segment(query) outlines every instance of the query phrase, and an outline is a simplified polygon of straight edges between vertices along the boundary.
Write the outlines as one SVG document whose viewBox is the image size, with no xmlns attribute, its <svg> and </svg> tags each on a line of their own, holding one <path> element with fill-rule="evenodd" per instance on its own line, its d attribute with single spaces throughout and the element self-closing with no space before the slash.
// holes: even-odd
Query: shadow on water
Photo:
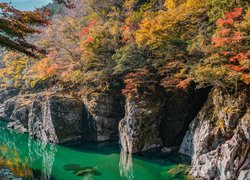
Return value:
<svg viewBox="0 0 250 180">
<path fill-rule="evenodd" d="M 73 150 L 76 151 L 87 153 L 101 154 L 106 155 L 115 154 L 119 154 L 120 152 L 119 144 L 117 143 L 110 143 L 106 142 L 100 143 L 82 142 L 82 144 L 72 145 L 62 145 L 65 147 Z"/>
<path fill-rule="evenodd" d="M 176 152 L 166 154 L 160 153 L 162 152 L 158 149 L 151 152 L 139 153 L 136 154 L 132 156 L 133 159 L 137 159 L 148 162 L 157 164 L 163 166 L 167 163 L 172 164 L 170 163 L 178 164 L 182 163 L 188 165 L 191 163 L 191 159 L 188 157 L 180 154 Z M 101 143 L 97 143 L 83 142 L 83 144 L 79 145 L 69 145 L 63 146 L 69 148 L 75 151 L 87 153 L 99 154 L 108 155 L 115 154 L 119 154 L 121 153 L 121 149 L 119 144 L 117 143 L 111 143 L 107 142 Z"/>
</svg>

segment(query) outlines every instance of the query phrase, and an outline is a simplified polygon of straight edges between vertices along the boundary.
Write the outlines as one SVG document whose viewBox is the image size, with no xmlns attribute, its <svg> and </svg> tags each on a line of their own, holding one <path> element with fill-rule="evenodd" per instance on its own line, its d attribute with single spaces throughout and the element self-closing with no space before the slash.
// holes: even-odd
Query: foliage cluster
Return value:
<svg viewBox="0 0 250 180">
<path fill-rule="evenodd" d="M 142 93 L 154 91 L 155 87 L 159 85 L 171 92 L 177 88 L 186 89 L 193 81 L 201 87 L 208 86 L 222 86 L 226 88 L 244 88 L 250 84 L 249 70 L 250 66 L 250 44 L 249 40 L 250 34 L 250 13 L 249 2 L 245 0 L 164 0 L 74 0 L 72 8 L 63 8 L 51 17 L 51 24 L 34 41 L 36 46 L 47 51 L 47 55 L 41 55 L 36 59 L 28 58 L 16 53 L 8 53 L 5 58 L 5 67 L 1 74 L 2 82 L 14 86 L 21 86 L 22 88 L 35 87 L 42 82 L 55 82 L 51 84 L 59 84 L 65 87 L 76 87 L 76 90 L 91 96 L 110 91 L 110 89 L 117 87 L 121 88 L 124 84 L 123 94 L 128 97 L 139 97 Z M 8 56 L 15 60 L 8 61 Z"/>
</svg>

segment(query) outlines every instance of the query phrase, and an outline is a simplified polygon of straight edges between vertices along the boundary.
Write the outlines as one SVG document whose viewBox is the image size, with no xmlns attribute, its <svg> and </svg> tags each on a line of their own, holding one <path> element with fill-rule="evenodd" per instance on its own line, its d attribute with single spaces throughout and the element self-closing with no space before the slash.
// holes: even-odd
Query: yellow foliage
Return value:
<svg viewBox="0 0 250 180">
<path fill-rule="evenodd" d="M 198 15 L 197 14 L 205 12 L 205 2 L 201 0 L 190 1 L 178 1 L 178 6 L 175 5 L 177 1 L 171 0 L 165 2 L 170 5 L 166 5 L 172 7 L 173 7 L 171 11 L 159 11 L 158 14 L 154 17 L 150 17 L 146 16 L 142 21 L 140 25 L 140 29 L 136 32 L 136 42 L 141 46 L 147 45 L 153 47 L 155 47 L 162 46 L 164 41 L 166 41 L 171 38 L 173 38 L 177 36 L 180 36 L 178 28 L 179 29 L 180 28 L 178 23 L 182 21 L 192 21 L 192 16 L 196 17 Z M 196 12 L 195 14 L 193 13 Z"/>
<path fill-rule="evenodd" d="M 164 4 L 164 6 L 170 10 L 172 10 L 176 8 L 180 5 L 186 2 L 186 0 L 166 0 Z"/>
<path fill-rule="evenodd" d="M 0 73 L 0 77 L 2 77 L 2 86 L 6 86 L 17 87 L 21 86 L 24 79 L 24 75 L 27 67 L 28 65 L 28 58 L 20 54 L 14 52 L 10 52 L 5 55 L 3 60 L 5 65 L 5 68 L 1 69 Z"/>
</svg>

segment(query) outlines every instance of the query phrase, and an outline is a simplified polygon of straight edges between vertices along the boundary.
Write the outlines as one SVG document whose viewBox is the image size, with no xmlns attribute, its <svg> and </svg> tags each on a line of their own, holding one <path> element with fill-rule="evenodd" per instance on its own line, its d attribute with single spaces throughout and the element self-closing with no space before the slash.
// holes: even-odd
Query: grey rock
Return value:
<svg viewBox="0 0 250 180">
<path fill-rule="evenodd" d="M 19 178 L 15 177 L 15 175 L 8 169 L 3 168 L 5 169 L 0 169 L 0 179 L 5 180 L 20 180 L 23 178 Z"/>
<path fill-rule="evenodd" d="M 248 176 L 249 169 L 247 165 L 242 169 L 243 163 L 247 164 L 247 158 L 250 146 L 249 135 L 249 130 L 250 126 L 249 119 L 250 112 L 247 103 L 249 99 L 249 93 L 246 91 L 239 92 L 237 96 L 230 94 L 219 88 L 215 88 L 210 94 L 208 100 L 203 108 L 198 115 L 192 122 L 189 129 L 186 134 L 181 145 L 179 152 L 192 157 L 192 166 L 190 172 L 190 174 L 196 178 L 211 179 L 232 179 L 243 178 Z"/>
<path fill-rule="evenodd" d="M 196 90 L 192 89 L 186 91 L 166 92 L 159 87 L 154 93 L 145 91 L 139 99 L 133 98 L 128 98 L 126 101 L 125 112 L 125 118 L 120 121 L 119 128 L 121 145 L 124 151 L 130 153 L 135 153 L 161 147 L 164 146 L 168 148 L 171 147 L 178 147 L 181 143 L 186 131 L 188 130 L 189 124 L 196 115 L 201 107 L 205 102 L 207 98 L 209 89 Z"/>
<path fill-rule="evenodd" d="M 66 96 L 62 94 L 38 93 L 40 94 L 26 95 L 20 95 L 14 99 L 16 100 L 9 103 L 4 103 L 5 107 L 4 109 L 10 109 L 13 111 L 9 111 L 9 120 L 8 127 L 22 133 L 28 132 L 30 136 L 40 139 L 44 141 L 55 143 L 71 143 L 78 142 L 82 139 L 83 133 L 83 116 L 84 106 L 80 100 L 71 96 Z M 8 104 L 11 104 L 11 108 L 10 107 Z"/>
<path fill-rule="evenodd" d="M 126 101 L 125 111 L 126 111 L 124 119 L 122 119 L 119 125 L 120 140 L 123 151 L 129 153 L 137 153 L 142 151 L 146 151 L 151 149 L 158 148 L 162 146 L 162 141 L 160 135 L 160 126 L 162 118 L 162 111 L 165 104 L 165 99 L 160 96 L 154 94 L 146 95 L 139 99 L 128 98 Z"/>
<path fill-rule="evenodd" d="M 96 142 L 113 141 L 117 141 L 119 137 L 118 132 L 118 126 L 120 119 L 122 119 L 124 115 L 124 106 L 123 99 L 122 95 L 117 92 L 112 92 L 114 93 L 104 93 L 88 98 L 86 97 L 82 97 L 85 105 L 84 126 L 84 139 L 90 141 Z"/>
<path fill-rule="evenodd" d="M 21 133 L 26 133 L 29 131 L 19 122 L 21 121 L 13 121 L 15 122 L 10 122 L 7 124 L 7 128 L 12 129 L 13 129 L 18 132 Z"/>
<path fill-rule="evenodd" d="M 38 94 L 34 102 L 32 103 L 31 110 L 29 114 L 28 128 L 29 134 L 33 137 L 38 138 L 44 141 L 55 143 L 62 143 L 75 142 L 82 138 L 82 129 L 83 105 L 81 101 L 77 99 L 71 97 L 67 97 L 56 95 L 45 96 L 42 94 Z"/>
<path fill-rule="evenodd" d="M 16 102 L 17 98 L 18 97 L 14 97 L 12 98 L 11 98 L 5 101 L 4 103 L 0 104 L 0 120 L 9 121 L 15 107 Z"/>
<path fill-rule="evenodd" d="M 0 89 L 0 104 L 4 103 L 5 101 L 13 97 L 18 95 L 19 91 L 18 89 L 12 88 L 3 88 L 5 89 Z"/>
</svg>

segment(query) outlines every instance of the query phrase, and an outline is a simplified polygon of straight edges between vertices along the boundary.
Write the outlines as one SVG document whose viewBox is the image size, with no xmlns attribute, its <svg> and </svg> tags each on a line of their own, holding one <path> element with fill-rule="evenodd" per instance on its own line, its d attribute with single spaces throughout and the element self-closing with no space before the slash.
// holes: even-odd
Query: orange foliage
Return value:
<svg viewBox="0 0 250 180">
<path fill-rule="evenodd" d="M 242 80 L 246 83 L 244 84 L 250 85 L 250 74 L 243 74 L 241 78 L 242 78 Z"/>
<path fill-rule="evenodd" d="M 190 79 L 192 78 L 187 78 L 187 79 L 180 81 L 178 85 L 176 87 L 179 89 L 187 89 L 189 86 L 192 80 Z"/>
<path fill-rule="evenodd" d="M 82 30 L 81 30 L 79 35 L 81 39 L 84 38 L 86 43 L 93 42 L 94 38 L 93 40 L 93 37 L 89 36 L 90 32 L 90 29 L 94 26 L 96 25 L 97 21 L 95 18 L 94 20 L 90 21 L 87 26 L 82 28 Z"/>
<path fill-rule="evenodd" d="M 178 77 L 178 73 L 184 68 L 185 68 L 185 66 L 182 62 L 178 61 L 174 61 L 166 64 L 160 69 L 160 73 L 162 73 L 164 77 L 161 81 L 160 84 L 163 88 L 164 87 L 167 91 L 171 90 L 180 89 L 187 89 L 191 82 L 191 80 L 190 78 L 184 79 L 186 77 Z"/>
<path fill-rule="evenodd" d="M 131 97 L 140 98 L 142 94 L 141 93 L 138 89 L 142 89 L 150 91 L 154 91 L 155 89 L 155 85 L 153 81 L 149 79 L 150 75 L 150 71 L 146 68 L 145 67 L 143 68 L 139 68 L 134 71 L 135 72 L 128 73 L 125 77 L 124 82 L 126 86 L 125 87 L 122 91 L 123 95 L 124 95 L 127 97 Z"/>
</svg>

